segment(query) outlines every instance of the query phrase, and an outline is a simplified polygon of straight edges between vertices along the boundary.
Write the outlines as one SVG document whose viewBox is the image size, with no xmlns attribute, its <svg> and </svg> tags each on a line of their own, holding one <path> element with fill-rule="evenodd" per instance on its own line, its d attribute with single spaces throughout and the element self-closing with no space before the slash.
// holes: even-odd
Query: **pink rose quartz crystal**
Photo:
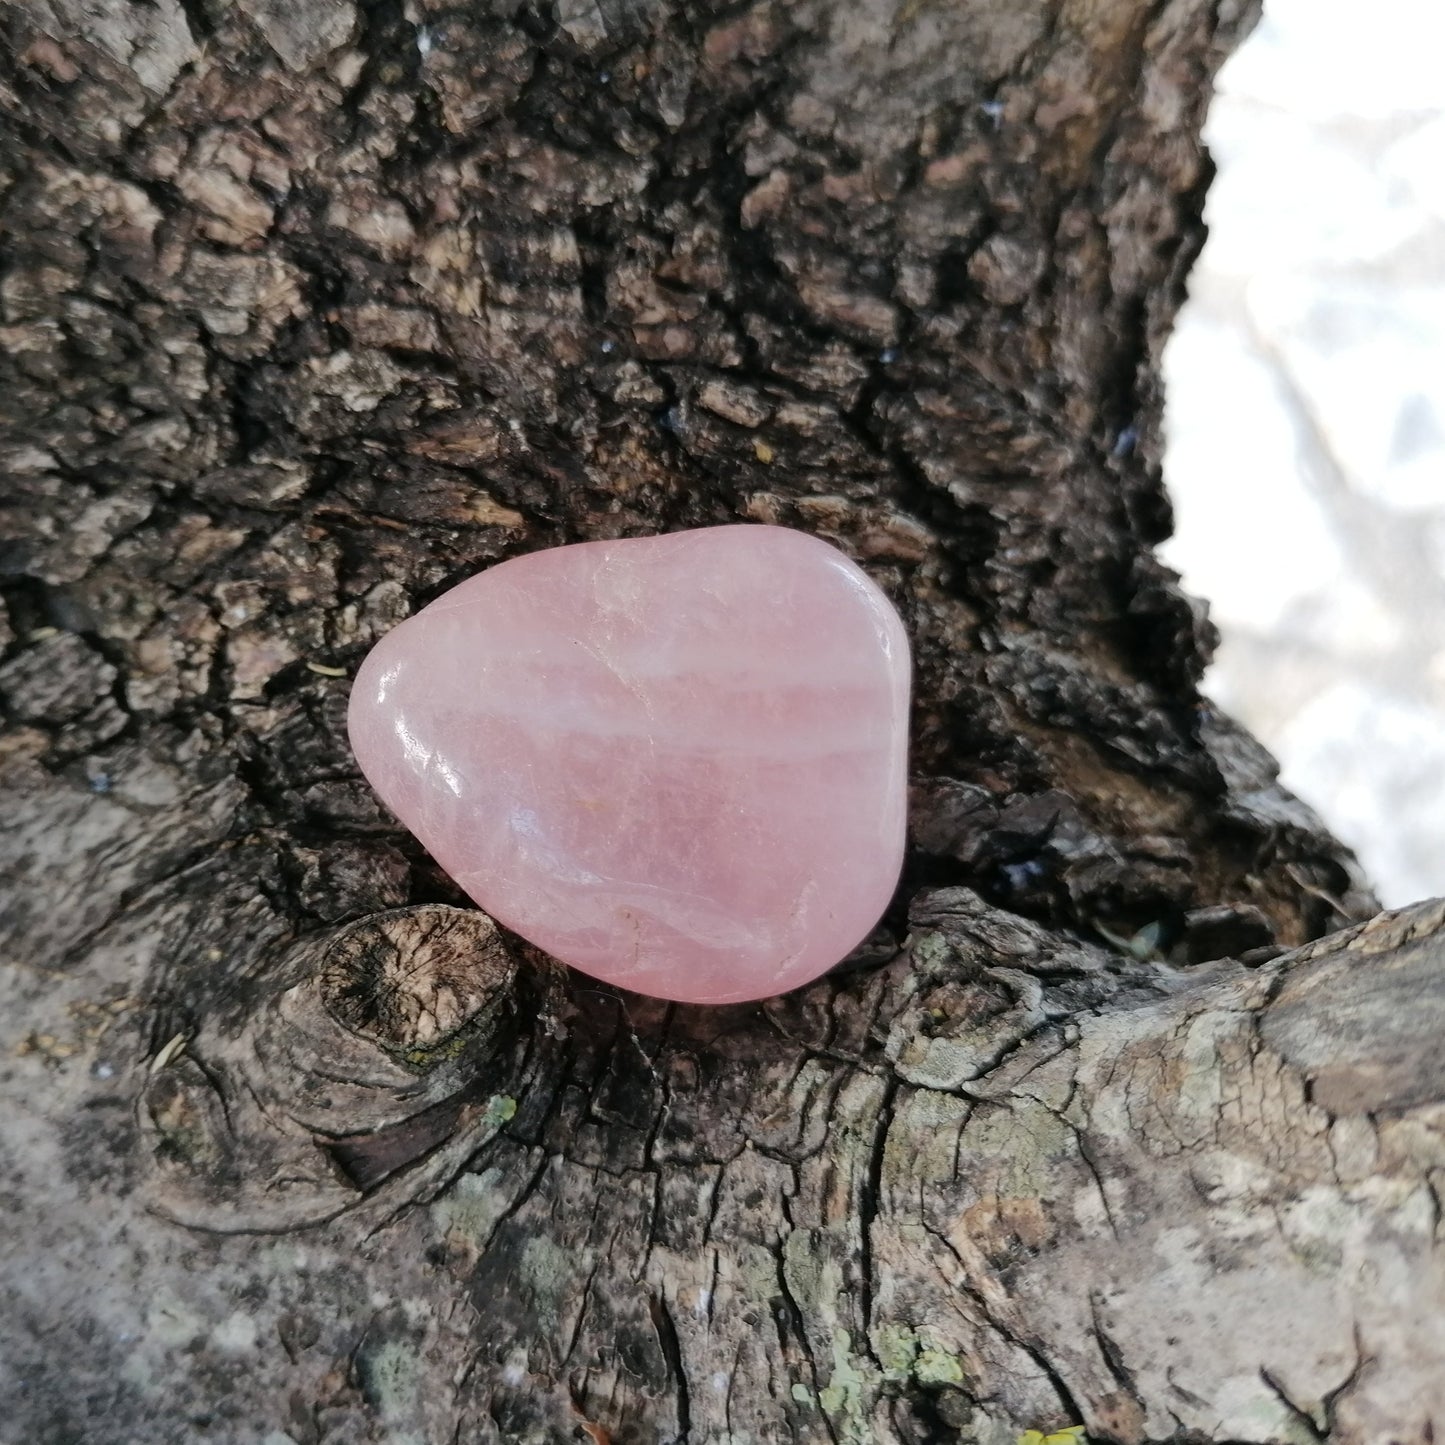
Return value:
<svg viewBox="0 0 1445 1445">
<path fill-rule="evenodd" d="M 553 548 L 508 560 L 460 584 L 383 638 L 360 667 L 350 705 L 349 733 L 362 769 L 379 794 L 465 891 L 492 916 L 560 960 L 601 979 L 660 998 L 721 1004 L 770 996 L 817 978 L 864 940 L 891 899 L 903 858 L 910 660 L 907 638 L 896 611 L 875 584 L 841 552 L 813 536 L 777 527 L 741 525 Z"/>
</svg>

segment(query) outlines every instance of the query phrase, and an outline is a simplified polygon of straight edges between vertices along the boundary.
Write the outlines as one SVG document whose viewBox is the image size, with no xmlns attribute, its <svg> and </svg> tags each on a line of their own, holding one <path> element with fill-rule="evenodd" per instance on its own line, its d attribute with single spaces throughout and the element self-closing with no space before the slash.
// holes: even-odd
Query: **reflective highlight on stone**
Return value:
<svg viewBox="0 0 1445 1445">
<path fill-rule="evenodd" d="M 873 928 L 895 889 L 904 849 L 909 643 L 897 613 L 876 585 L 840 551 L 809 535 L 771 526 L 725 526 L 654 537 L 569 545 L 508 560 L 462 583 L 381 640 L 359 669 L 350 706 L 350 737 L 366 778 L 445 869 L 487 912 L 555 957 L 597 977 L 656 997 L 719 1004 L 775 995 L 815 978 L 848 954 Z"/>
</svg>

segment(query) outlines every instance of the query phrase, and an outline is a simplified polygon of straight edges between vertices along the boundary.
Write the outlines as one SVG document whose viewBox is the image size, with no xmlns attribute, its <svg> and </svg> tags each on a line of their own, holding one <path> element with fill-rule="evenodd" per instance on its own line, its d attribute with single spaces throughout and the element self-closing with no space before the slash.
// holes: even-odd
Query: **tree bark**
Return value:
<svg viewBox="0 0 1445 1445">
<path fill-rule="evenodd" d="M 1171 525 L 1160 473 L 1159 357 L 1200 242 L 1209 163 L 1198 138 L 1213 73 L 1255 16 L 1252 0 L 841 0 L 672 7 L 658 0 L 565 0 L 549 9 L 425 0 L 38 0 L 0 7 L 4 41 L 3 266 L 4 922 L 0 1441 L 69 1442 L 971 1442 L 1012 1445 L 1032 1431 L 1100 1441 L 1421 1442 L 1444 1438 L 1445 912 L 1437 903 L 1380 918 L 1351 858 L 1277 781 L 1271 759 L 1196 693 L 1213 632 L 1152 551 Z M 466 574 L 538 546 L 750 519 L 814 530 L 856 556 L 899 603 L 917 652 L 912 845 L 896 906 L 859 954 L 818 985 L 756 1007 L 661 1006 L 567 973 L 472 910 L 360 781 L 343 737 L 347 676 L 380 632 Z"/>
</svg>

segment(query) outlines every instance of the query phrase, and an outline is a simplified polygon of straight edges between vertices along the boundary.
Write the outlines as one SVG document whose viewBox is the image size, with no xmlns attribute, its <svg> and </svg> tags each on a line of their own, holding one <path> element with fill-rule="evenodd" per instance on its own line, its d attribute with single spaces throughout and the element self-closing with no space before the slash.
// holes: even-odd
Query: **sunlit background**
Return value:
<svg viewBox="0 0 1445 1445">
<path fill-rule="evenodd" d="M 1167 465 L 1179 531 L 1164 553 L 1192 591 L 1208 598 L 1224 641 L 1206 689 L 1257 734 L 1282 762 L 1284 783 L 1312 803 L 1359 856 L 1388 905 L 1445 893 L 1445 61 L 1445 5 L 1427 0 L 1266 0 L 1266 18 L 1224 71 L 1206 135 L 1220 170 L 1207 207 L 1211 238 L 1193 277 L 1190 300 L 1167 358 L 1170 439 Z"/>
</svg>

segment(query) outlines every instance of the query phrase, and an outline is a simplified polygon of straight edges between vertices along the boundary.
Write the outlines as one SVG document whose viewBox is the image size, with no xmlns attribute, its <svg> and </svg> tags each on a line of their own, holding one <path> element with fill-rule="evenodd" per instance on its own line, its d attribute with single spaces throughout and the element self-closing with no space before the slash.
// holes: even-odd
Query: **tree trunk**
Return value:
<svg viewBox="0 0 1445 1445">
<path fill-rule="evenodd" d="M 36 0 L 0 8 L 4 35 L 4 659 L 4 929 L 0 1439 L 8 1443 L 331 1442 L 1016 1442 L 1030 1431 L 1101 1441 L 1424 1442 L 1444 1437 L 1445 913 L 1438 904 L 1379 919 L 1350 857 L 1276 781 L 1270 758 L 1196 693 L 1213 633 L 1152 552 L 1171 524 L 1160 476 L 1159 357 L 1198 245 L 1209 164 L 1198 138 L 1213 72 L 1255 15 L 1252 0 L 834 0 L 670 8 L 659 0 L 565 0 L 549 10 L 426 0 Z M 594 985 L 493 929 L 379 808 L 345 746 L 346 677 L 378 634 L 451 583 L 498 559 L 545 545 L 750 519 L 814 530 L 856 556 L 899 603 L 917 651 L 912 850 L 897 905 L 865 949 L 819 984 L 757 1007 L 670 1007 Z"/>
</svg>

